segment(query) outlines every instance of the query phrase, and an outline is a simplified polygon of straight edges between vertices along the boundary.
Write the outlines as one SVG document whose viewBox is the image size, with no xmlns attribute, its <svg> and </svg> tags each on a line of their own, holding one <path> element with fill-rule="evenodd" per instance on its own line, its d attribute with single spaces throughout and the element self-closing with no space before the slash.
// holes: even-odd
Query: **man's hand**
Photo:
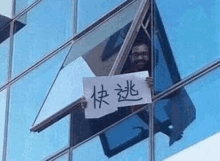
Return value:
<svg viewBox="0 0 220 161">
<path fill-rule="evenodd" d="M 81 105 L 82 109 L 88 108 L 87 107 L 87 102 L 85 97 L 83 96 L 81 99 Z"/>
<path fill-rule="evenodd" d="M 154 85 L 153 82 L 153 78 L 151 77 L 146 77 L 145 81 L 146 81 L 147 86 L 151 89 L 152 92 L 153 90 Z"/>
</svg>

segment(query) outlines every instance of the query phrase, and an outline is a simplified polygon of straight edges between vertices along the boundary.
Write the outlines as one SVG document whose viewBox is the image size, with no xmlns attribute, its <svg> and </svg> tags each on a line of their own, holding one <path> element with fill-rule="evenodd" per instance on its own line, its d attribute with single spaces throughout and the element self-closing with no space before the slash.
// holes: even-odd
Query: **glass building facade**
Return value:
<svg viewBox="0 0 220 161">
<path fill-rule="evenodd" d="M 220 86 L 219 80 L 220 72 L 220 41 L 219 37 L 220 25 L 220 3 L 216 0 L 207 1 L 203 0 L 172 0 L 168 1 L 164 0 L 65 0 L 14 0 L 12 7 L 12 17 L 9 18 L 0 14 L 0 141 L 1 161 L 36 161 L 40 160 L 55 161 L 111 160 L 115 161 L 122 160 L 159 161 L 171 158 L 176 154 L 186 150 L 219 133 L 220 129 L 220 110 L 219 106 L 220 94 L 218 90 Z M 83 90 L 82 77 L 110 76 L 133 72 L 130 60 L 130 55 L 134 45 L 143 42 L 148 48 L 150 64 L 145 68 L 153 79 L 154 89 L 151 94 L 153 103 L 133 107 L 119 108 L 116 112 L 97 119 L 85 119 L 84 110 L 81 106 L 81 100 L 83 96 Z"/>
</svg>

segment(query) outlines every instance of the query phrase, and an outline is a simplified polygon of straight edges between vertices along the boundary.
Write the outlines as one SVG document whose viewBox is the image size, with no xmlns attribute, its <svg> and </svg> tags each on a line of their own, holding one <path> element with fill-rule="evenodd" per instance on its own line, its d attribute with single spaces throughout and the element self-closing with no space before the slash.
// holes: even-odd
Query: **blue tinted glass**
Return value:
<svg viewBox="0 0 220 161">
<path fill-rule="evenodd" d="M 132 3 L 127 4 L 127 6 L 123 8 L 119 11 L 107 18 L 104 22 L 98 25 L 84 35 L 80 37 L 80 41 L 78 41 L 74 42 L 73 47 L 73 52 L 69 54 L 65 62 L 64 66 L 68 65 L 71 62 L 83 54 L 89 51 L 107 39 L 116 32 L 123 28 L 125 26 L 129 23 L 132 22 L 136 14 L 140 4 L 142 0 L 135 0 L 137 1 L 132 1 Z"/>
<path fill-rule="evenodd" d="M 91 24 L 93 23 L 101 17 L 103 16 L 107 13 L 112 9 L 119 5 L 120 4 L 126 0 L 117 0 L 111 1 L 113 0 L 95 0 L 91 1 L 85 0 L 78 0 L 78 17 L 77 32 L 79 32 L 81 31 L 87 27 Z"/>
<path fill-rule="evenodd" d="M 24 9 L 30 5 L 34 2 L 38 0 L 15 0 L 15 13 L 16 15 L 22 11 Z"/>
<path fill-rule="evenodd" d="M 163 111 L 163 117 L 165 120 L 169 120 L 165 126 L 169 126 L 170 130 L 169 137 L 161 133 L 155 134 L 156 142 L 156 160 L 161 160 L 203 140 L 220 131 L 220 119 L 219 115 L 220 111 L 219 106 L 219 102 L 220 94 L 218 89 L 220 88 L 219 79 L 220 81 L 220 68 L 218 68 L 185 87 L 185 89 L 181 89 L 171 94 L 165 98 L 156 103 L 155 107 L 157 112 Z"/>
<path fill-rule="evenodd" d="M 126 149 L 141 140 L 149 137 L 149 132 L 148 128 L 149 118 L 147 111 L 143 110 L 145 111 L 140 112 L 136 115 L 133 116 L 129 118 L 125 121 L 116 125 L 100 135 L 100 139 L 102 140 L 103 145 L 105 149 L 105 153 L 110 155 L 109 156 L 109 157 L 114 155 L 123 150 Z"/>
<path fill-rule="evenodd" d="M 217 0 L 210 1 L 202 0 L 188 0 L 180 1 L 172 0 L 167 3 L 167 1 L 161 0 L 156 0 L 159 11 L 172 49 L 175 60 L 181 76 L 183 78 L 191 74 L 197 70 L 210 63 L 216 59 L 220 57 L 220 41 L 219 37 L 220 23 L 220 16 L 219 12 L 220 8 L 220 5 Z"/>
<path fill-rule="evenodd" d="M 6 102 L 6 98 L 7 90 L 3 90 L 5 91 L 0 92 L 0 156 L 2 155 L 3 149 L 3 144 L 4 134 L 5 120 L 5 116 Z M 0 160 L 2 160 L 2 157 L 0 157 Z"/>
<path fill-rule="evenodd" d="M 9 48 L 10 40 L 8 37 L 7 39 L 0 43 L 0 72 L 1 70 L 0 75 L 0 86 L 1 86 L 6 83 L 8 75 L 8 64 L 9 52 Z M 0 33 L 1 34 L 1 31 Z M 1 35 L 0 36 L 1 38 Z"/>
<path fill-rule="evenodd" d="M 154 69 L 155 83 L 155 92 L 156 94 L 160 92 L 173 85 L 172 72 L 170 71 L 172 71 L 174 67 L 170 68 L 169 63 L 168 65 L 167 59 L 170 59 L 171 61 L 171 58 L 168 58 L 167 55 L 163 54 L 165 53 L 161 45 L 164 45 L 160 43 L 160 40 L 159 35 L 155 35 L 154 39 L 155 57 L 155 65 Z"/>
<path fill-rule="evenodd" d="M 32 161 L 41 160 L 56 152 L 62 148 L 68 146 L 69 136 L 69 116 L 66 117 L 60 120 L 45 130 L 39 133 L 31 133 L 29 129 L 24 130 L 20 128 L 19 130 L 14 129 L 12 133 L 9 135 L 8 146 L 7 160 L 10 161 L 24 160 L 25 161 Z M 20 126 L 25 126 L 23 122 L 21 122 L 25 120 L 17 120 L 17 124 L 20 124 Z"/>
<path fill-rule="evenodd" d="M 17 21 L 22 27 L 14 36 L 14 43 L 13 64 L 12 75 L 13 77 L 17 75 L 29 67 L 54 50 L 68 39 L 72 37 L 73 33 L 73 4 L 72 0 L 44 0 L 39 4 L 27 13 L 21 17 Z M 19 27 L 17 26 L 13 29 L 15 30 Z"/>
<path fill-rule="evenodd" d="M 80 160 L 84 161 L 89 160 L 113 160 L 111 161 L 126 160 L 130 161 L 137 160 L 141 160 L 145 161 L 149 160 L 149 144 L 148 125 L 142 119 L 139 115 L 135 115 L 114 126 L 108 130 L 104 133 L 87 142 L 73 150 L 72 156 L 73 160 Z M 82 155 L 86 152 L 87 155 Z"/>
<path fill-rule="evenodd" d="M 39 133 L 33 133 L 29 131 L 35 118 L 54 80 L 57 73 L 60 68 L 69 48 L 68 46 L 66 49 L 62 51 L 54 57 L 49 60 L 33 71 L 19 81 L 12 85 L 11 90 L 9 121 L 8 143 L 7 148 L 7 161 L 20 160 L 28 160 L 26 161 L 34 160 L 32 161 L 40 160 L 43 158 L 68 145 L 69 131 L 69 117 L 64 118 L 50 127 L 43 131 Z"/>
<path fill-rule="evenodd" d="M 54 160 L 51 161 L 68 161 L 69 159 L 68 160 L 69 156 L 69 153 L 67 153 L 59 157 Z"/>
</svg>

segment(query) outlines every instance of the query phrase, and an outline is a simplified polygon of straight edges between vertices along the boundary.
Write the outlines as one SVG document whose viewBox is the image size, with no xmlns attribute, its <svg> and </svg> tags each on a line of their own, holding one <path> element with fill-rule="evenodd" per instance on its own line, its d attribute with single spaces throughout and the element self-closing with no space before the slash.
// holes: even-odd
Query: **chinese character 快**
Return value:
<svg viewBox="0 0 220 161">
<path fill-rule="evenodd" d="M 101 108 L 101 106 L 102 102 L 103 102 L 108 105 L 110 104 L 103 99 L 103 98 L 108 97 L 106 96 L 110 96 L 109 95 L 106 90 L 105 91 L 103 85 L 101 85 L 101 91 L 99 92 L 97 92 L 100 96 L 97 98 L 96 93 L 96 88 L 94 85 L 94 91 L 92 96 L 90 97 L 93 98 L 94 98 L 94 109 L 96 109 L 96 102 L 100 103 L 99 104 L 99 108 Z"/>
</svg>

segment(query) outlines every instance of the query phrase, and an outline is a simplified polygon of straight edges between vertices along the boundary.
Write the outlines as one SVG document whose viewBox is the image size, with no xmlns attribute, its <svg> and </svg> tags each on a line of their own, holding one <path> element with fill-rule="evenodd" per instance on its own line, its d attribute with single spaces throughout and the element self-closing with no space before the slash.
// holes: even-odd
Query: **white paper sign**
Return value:
<svg viewBox="0 0 220 161">
<path fill-rule="evenodd" d="M 118 110 L 118 107 L 130 106 L 135 105 L 148 103 L 152 103 L 151 96 L 151 92 L 149 88 L 146 83 L 145 78 L 149 76 L 148 71 L 139 72 L 127 74 L 123 74 L 114 76 L 92 77 L 83 78 L 84 95 L 87 101 L 87 108 L 85 108 L 85 118 L 98 118 L 114 112 Z"/>
</svg>

